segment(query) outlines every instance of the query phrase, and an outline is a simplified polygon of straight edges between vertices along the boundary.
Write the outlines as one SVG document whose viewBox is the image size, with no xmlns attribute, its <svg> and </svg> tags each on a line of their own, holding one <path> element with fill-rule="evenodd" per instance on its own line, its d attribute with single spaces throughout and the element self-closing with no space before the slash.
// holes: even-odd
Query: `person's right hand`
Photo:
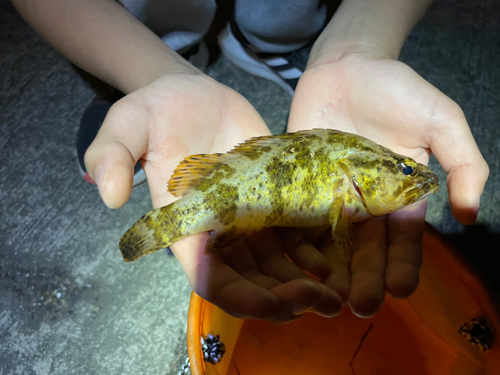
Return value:
<svg viewBox="0 0 500 375">
<path fill-rule="evenodd" d="M 474 139 L 462 110 L 455 102 L 425 80 L 407 65 L 374 48 L 369 48 L 365 45 L 354 45 L 337 47 L 333 43 L 328 50 L 319 43 L 313 49 L 308 65 L 297 86 L 290 113 L 288 131 L 295 131 L 316 128 L 330 128 L 360 135 L 386 147 L 399 154 L 407 156 L 427 166 L 431 150 L 446 172 L 451 209 L 456 219 L 465 225 L 474 223 L 479 207 L 480 197 L 489 174 L 489 169 Z M 396 298 L 407 298 L 417 289 L 422 258 L 422 245 L 425 223 L 426 201 L 422 201 L 382 217 L 372 218 L 355 225 L 360 245 L 354 251 L 351 264 L 341 267 L 335 258 L 330 262 L 335 271 L 325 283 L 338 291 L 349 290 L 348 304 L 355 315 L 367 317 L 373 316 L 381 308 L 387 292 Z"/>
<path fill-rule="evenodd" d="M 125 204 L 131 194 L 134 166 L 139 159 L 146 173 L 154 208 L 165 206 L 176 199 L 167 191 L 168 180 L 180 161 L 191 154 L 226 152 L 237 144 L 255 136 L 270 135 L 269 130 L 257 112 L 242 96 L 205 75 L 182 73 L 162 76 L 146 86 L 130 94 L 112 106 L 96 138 L 85 155 L 85 163 L 90 176 L 96 181 L 103 201 L 109 208 L 118 208 Z M 183 268 L 194 291 L 202 297 L 234 316 L 264 319 L 276 322 L 290 321 L 308 309 L 327 316 L 336 315 L 342 306 L 342 300 L 335 291 L 318 282 L 309 279 L 292 263 L 285 256 L 277 236 L 272 230 L 266 230 L 235 246 L 234 251 L 224 254 L 207 254 L 204 250 L 209 233 L 198 234 L 177 242 L 172 249 Z M 311 269 L 327 275 L 329 270 L 323 266 L 324 260 L 303 260 Z"/>
</svg>

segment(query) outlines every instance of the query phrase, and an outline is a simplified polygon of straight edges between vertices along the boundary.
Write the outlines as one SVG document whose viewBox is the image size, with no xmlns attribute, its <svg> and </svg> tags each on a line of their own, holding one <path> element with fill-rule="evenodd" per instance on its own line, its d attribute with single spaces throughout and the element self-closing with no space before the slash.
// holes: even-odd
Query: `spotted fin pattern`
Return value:
<svg viewBox="0 0 500 375">
<path fill-rule="evenodd" d="M 199 154 L 190 156 L 180 162 L 169 181 L 168 186 L 168 191 L 176 197 L 180 197 L 187 194 L 190 190 L 198 184 L 203 178 L 220 165 L 221 154 Z"/>
<path fill-rule="evenodd" d="M 254 159 L 259 158 L 262 153 L 270 151 L 272 147 L 281 143 L 282 139 L 291 138 L 288 133 L 278 136 L 273 136 L 255 137 L 240 144 L 226 154 L 217 153 L 213 154 L 202 154 L 192 155 L 186 158 L 178 165 L 168 183 L 168 191 L 176 197 L 184 196 L 200 183 L 202 179 L 234 157 L 245 156 Z"/>
</svg>

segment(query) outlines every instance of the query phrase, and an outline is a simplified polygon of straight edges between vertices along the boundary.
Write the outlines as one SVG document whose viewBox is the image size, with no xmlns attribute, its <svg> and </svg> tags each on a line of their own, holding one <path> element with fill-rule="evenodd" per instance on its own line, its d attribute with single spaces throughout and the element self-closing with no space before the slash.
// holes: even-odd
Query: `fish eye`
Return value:
<svg viewBox="0 0 500 375">
<path fill-rule="evenodd" d="M 401 163 L 400 165 L 402 173 L 408 176 L 412 175 L 414 172 L 414 168 L 404 163 Z"/>
<path fill-rule="evenodd" d="M 411 175 L 413 172 L 413 168 L 409 166 L 405 165 L 404 165 L 402 170 L 403 174 L 407 175 Z"/>
</svg>

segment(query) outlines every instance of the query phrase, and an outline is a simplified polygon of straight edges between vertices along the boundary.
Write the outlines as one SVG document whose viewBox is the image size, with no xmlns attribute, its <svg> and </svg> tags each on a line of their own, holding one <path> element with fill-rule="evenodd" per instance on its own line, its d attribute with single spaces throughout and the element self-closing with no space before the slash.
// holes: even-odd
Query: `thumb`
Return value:
<svg viewBox="0 0 500 375">
<path fill-rule="evenodd" d="M 458 221 L 465 225 L 473 224 L 476 219 L 480 203 L 480 198 L 489 174 L 489 169 L 475 141 L 462 111 L 456 104 L 451 115 L 441 119 L 443 123 L 437 125 L 431 140 L 431 149 L 447 174 L 447 182 L 451 209 Z"/>
<path fill-rule="evenodd" d="M 85 165 L 90 176 L 96 183 L 103 202 L 110 208 L 118 208 L 124 205 L 129 198 L 133 187 L 134 167 L 142 155 L 146 152 L 148 141 L 148 134 L 147 130 L 148 116 L 147 112 L 136 105 L 132 106 L 128 105 L 126 100 L 121 100 L 111 107 L 95 139 L 85 154 Z"/>
</svg>

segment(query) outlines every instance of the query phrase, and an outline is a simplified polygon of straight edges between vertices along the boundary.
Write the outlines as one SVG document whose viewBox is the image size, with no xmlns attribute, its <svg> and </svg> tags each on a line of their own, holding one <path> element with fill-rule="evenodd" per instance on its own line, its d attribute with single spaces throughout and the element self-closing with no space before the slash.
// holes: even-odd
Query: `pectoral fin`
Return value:
<svg viewBox="0 0 500 375">
<path fill-rule="evenodd" d="M 353 248 L 355 244 L 355 233 L 352 224 L 342 215 L 344 207 L 343 200 L 339 198 L 332 207 L 329 218 L 332 229 L 332 236 L 338 261 L 346 264 L 350 262 Z"/>
</svg>

